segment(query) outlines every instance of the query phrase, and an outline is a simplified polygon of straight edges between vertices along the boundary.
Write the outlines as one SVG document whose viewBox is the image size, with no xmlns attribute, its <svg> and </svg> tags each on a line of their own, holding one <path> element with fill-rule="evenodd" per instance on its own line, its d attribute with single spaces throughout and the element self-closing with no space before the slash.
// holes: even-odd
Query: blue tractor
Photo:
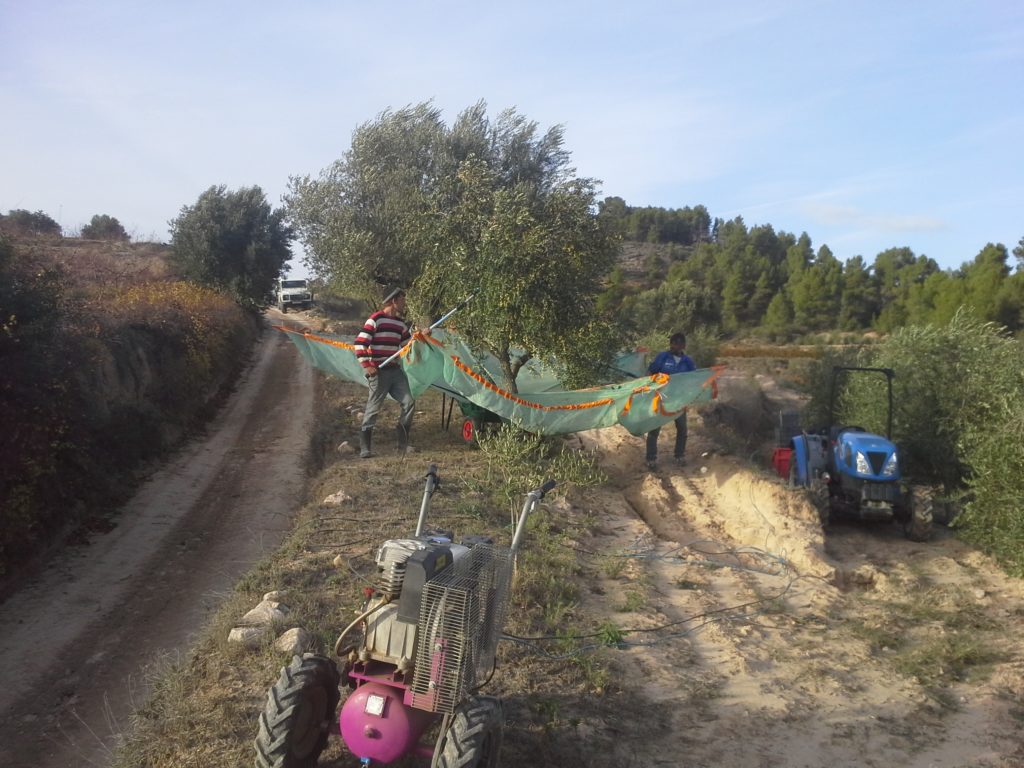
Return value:
<svg viewBox="0 0 1024 768">
<path fill-rule="evenodd" d="M 786 465 L 789 485 L 807 487 L 819 508 L 823 524 L 827 524 L 832 515 L 874 521 L 894 521 L 901 525 L 907 537 L 915 542 L 930 539 L 933 517 L 930 497 L 924 491 L 916 495 L 904 482 L 899 450 L 891 439 L 893 406 L 892 383 L 895 373 L 889 368 L 833 367 L 829 406 L 829 427 L 814 431 L 801 431 L 791 437 L 787 461 L 776 461 L 776 468 Z M 887 436 L 875 435 L 858 425 L 835 425 L 835 407 L 840 377 L 853 372 L 883 374 L 888 386 Z"/>
</svg>

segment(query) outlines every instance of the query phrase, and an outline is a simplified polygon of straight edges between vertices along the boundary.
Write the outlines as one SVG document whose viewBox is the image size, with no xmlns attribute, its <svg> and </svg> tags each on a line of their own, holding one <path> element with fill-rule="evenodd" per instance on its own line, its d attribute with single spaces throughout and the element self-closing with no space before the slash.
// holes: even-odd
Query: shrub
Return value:
<svg viewBox="0 0 1024 768">
<path fill-rule="evenodd" d="M 0 214 L 0 229 L 15 235 L 47 235 L 60 236 L 62 232 L 61 226 L 53 219 L 42 211 L 32 212 L 22 209 L 10 210 L 6 216 Z"/>
<path fill-rule="evenodd" d="M 93 216 L 89 224 L 85 225 L 81 231 L 81 238 L 89 239 L 127 241 L 129 236 L 117 218 L 104 214 Z"/>
<path fill-rule="evenodd" d="M 1020 436 L 1024 431 L 1024 399 L 1018 394 L 1015 405 L 1010 406 L 1017 412 L 1007 414 L 1007 421 L 992 423 L 984 434 L 980 434 L 970 456 L 972 469 L 968 482 L 971 492 L 964 513 L 956 519 L 955 525 L 961 529 L 963 537 L 996 556 L 1015 575 L 1024 577 L 1024 512 L 1021 507 L 1021 500 L 1024 496 L 1024 443 Z"/>
<path fill-rule="evenodd" d="M 4 564 L 11 552 L 26 548 L 38 534 L 38 510 L 51 496 L 59 473 L 60 455 L 67 443 L 68 419 L 65 409 L 71 363 L 68 351 L 58 331 L 64 318 L 65 288 L 62 272 L 40 263 L 29 254 L 18 252 L 0 235 L 0 422 L 5 426 L 0 432 L 0 510 L 4 511 L 0 525 L 0 575 L 5 572 Z"/>
<path fill-rule="evenodd" d="M 503 423 L 498 428 L 480 435 L 479 448 L 487 459 L 489 475 L 498 474 L 502 480 L 501 491 L 506 501 L 514 507 L 517 500 L 522 500 L 522 487 L 533 489 L 552 479 L 557 480 L 561 491 L 568 484 L 584 487 L 600 484 L 606 480 L 593 455 L 567 449 L 559 438 L 528 433 L 509 423 Z"/>
</svg>

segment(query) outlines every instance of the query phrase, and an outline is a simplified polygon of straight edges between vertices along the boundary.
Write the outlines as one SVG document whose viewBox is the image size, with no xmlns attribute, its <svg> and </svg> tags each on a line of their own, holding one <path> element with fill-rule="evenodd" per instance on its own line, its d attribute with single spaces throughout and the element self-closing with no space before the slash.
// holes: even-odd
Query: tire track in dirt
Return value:
<svg viewBox="0 0 1024 768">
<path fill-rule="evenodd" d="M 603 458 L 613 457 L 607 468 L 622 481 L 626 476 L 621 505 L 616 505 L 611 523 L 603 525 L 602 548 L 638 552 L 632 567 L 616 579 L 603 579 L 602 588 L 613 605 L 638 586 L 653 597 L 639 609 L 622 617 L 625 625 L 641 628 L 676 625 L 652 637 L 677 634 L 681 636 L 629 651 L 631 665 L 639 665 L 644 680 L 643 695 L 652 706 L 676 705 L 671 710 L 673 732 L 688 734 L 688 740 L 712 741 L 701 736 L 706 723 L 714 724 L 725 716 L 713 702 L 727 700 L 744 709 L 744 718 L 754 709 L 749 703 L 756 700 L 758 712 L 785 712 L 786 699 L 766 689 L 751 665 L 764 663 L 743 646 L 756 643 L 761 630 L 753 624 L 751 614 L 786 591 L 790 580 L 779 562 L 753 549 L 737 551 L 725 531 L 695 522 L 715 520 L 714 503 L 700 490 L 700 481 L 690 478 L 700 468 L 672 469 L 650 474 L 636 470 L 635 479 L 629 481 L 624 436 L 600 450 Z M 651 759 L 664 752 L 664 745 L 653 745 Z M 719 764 L 712 749 L 710 766 Z M 636 633 L 628 639 L 643 642 Z M 607 432 L 598 439 L 607 441 Z"/>
<path fill-rule="evenodd" d="M 758 573 L 769 559 L 757 558 L 758 568 L 712 567 L 657 557 L 643 558 L 633 572 L 601 580 L 600 591 L 620 603 L 632 584 L 641 583 L 655 596 L 623 625 L 654 625 L 763 600 L 674 641 L 644 649 L 630 649 L 628 662 L 617 661 L 625 680 L 638 680 L 631 692 L 661 714 L 668 703 L 672 730 L 685 734 L 686 765 L 737 768 L 770 765 L 808 766 L 1019 766 L 1020 742 L 1014 740 L 1012 723 L 1021 716 L 1004 694 L 986 693 L 986 700 L 964 711 L 946 711 L 920 683 L 895 673 L 891 660 L 860 633 L 870 619 L 865 613 L 891 586 L 912 591 L 926 589 L 947 567 L 903 564 L 918 552 L 930 563 L 936 551 L 878 531 L 834 526 L 824 539 L 813 508 L 802 495 L 730 458 L 711 456 L 689 468 L 643 473 L 641 441 L 615 429 L 587 434 L 583 445 L 597 452 L 623 499 L 607 506 L 614 525 L 604 524 L 596 548 L 626 548 L 647 537 L 647 549 L 692 555 L 748 547 L 772 551 L 803 576 L 795 579 Z M 653 759 L 672 748 L 665 740 L 647 739 L 630 753 Z M 1011 662 L 997 678 L 1003 691 L 1020 691 L 1019 662 Z M 999 582 L 998 590 L 1019 594 L 1019 582 Z M 698 431 L 690 440 L 697 451 L 710 449 Z M 602 611 L 598 601 L 588 601 L 587 610 Z M 723 545 L 714 551 L 702 539 Z"/>
</svg>

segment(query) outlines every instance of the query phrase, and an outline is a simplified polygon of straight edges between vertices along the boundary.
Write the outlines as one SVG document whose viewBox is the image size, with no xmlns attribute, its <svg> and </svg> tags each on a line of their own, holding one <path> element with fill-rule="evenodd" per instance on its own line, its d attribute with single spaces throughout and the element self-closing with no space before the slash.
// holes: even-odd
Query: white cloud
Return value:
<svg viewBox="0 0 1024 768">
<path fill-rule="evenodd" d="M 842 227 L 869 230 L 885 233 L 932 232 L 948 229 L 948 223 L 941 218 L 922 214 L 882 214 L 869 212 L 852 205 L 829 204 L 821 202 L 807 201 L 800 206 L 812 222 L 828 227 Z"/>
</svg>

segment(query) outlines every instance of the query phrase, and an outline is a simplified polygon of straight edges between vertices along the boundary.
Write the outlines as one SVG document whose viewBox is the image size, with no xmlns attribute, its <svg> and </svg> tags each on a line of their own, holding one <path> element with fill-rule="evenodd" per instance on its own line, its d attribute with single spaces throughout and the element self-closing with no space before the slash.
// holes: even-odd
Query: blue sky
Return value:
<svg viewBox="0 0 1024 768">
<path fill-rule="evenodd" d="M 561 123 L 578 175 L 600 179 L 601 196 L 621 196 L 630 206 L 706 206 L 711 215 L 811 236 L 815 248 L 826 243 L 840 260 L 905 245 L 949 268 L 970 260 L 990 241 L 1014 248 L 1024 235 L 1024 4 L 1013 0 L 864 1 L 591 2 L 358 2 L 317 0 L 290 2 L 79 2 L 0 0 L 0 209 L 44 210 L 73 232 L 99 212 L 115 216 L 139 239 L 167 240 L 167 223 L 211 185 L 261 186 L 276 207 L 291 176 L 319 173 L 348 149 L 353 129 L 387 109 L 432 100 L 448 121 L 482 98 L 493 115 L 510 106 L 544 128 Z"/>
</svg>

